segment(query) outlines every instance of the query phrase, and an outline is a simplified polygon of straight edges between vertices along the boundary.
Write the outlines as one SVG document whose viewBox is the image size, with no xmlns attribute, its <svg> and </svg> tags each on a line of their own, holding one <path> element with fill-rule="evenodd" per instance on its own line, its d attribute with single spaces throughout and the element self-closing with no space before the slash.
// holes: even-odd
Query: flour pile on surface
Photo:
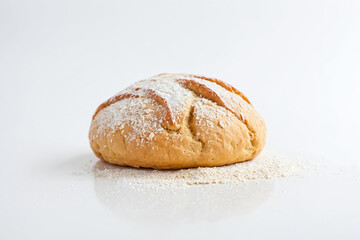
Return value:
<svg viewBox="0 0 360 240">
<path fill-rule="evenodd" d="M 308 166 L 306 162 L 287 158 L 283 156 L 264 153 L 253 160 L 222 167 L 204 167 L 176 170 L 159 170 L 125 167 L 108 164 L 100 161 L 96 164 L 93 170 L 96 177 L 99 178 L 113 179 L 117 184 L 136 184 L 159 185 L 180 185 L 209 184 L 235 184 L 250 181 L 296 176 L 301 176 L 303 170 L 307 169 Z"/>
</svg>

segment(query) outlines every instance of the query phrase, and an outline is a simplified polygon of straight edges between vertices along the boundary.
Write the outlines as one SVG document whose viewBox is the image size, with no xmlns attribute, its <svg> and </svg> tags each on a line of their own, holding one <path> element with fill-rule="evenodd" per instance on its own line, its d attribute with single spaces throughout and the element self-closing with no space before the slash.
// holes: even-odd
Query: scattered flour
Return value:
<svg viewBox="0 0 360 240">
<path fill-rule="evenodd" d="M 199 184 L 236 184 L 245 182 L 294 176 L 301 176 L 303 171 L 308 168 L 308 163 L 294 159 L 290 159 L 282 156 L 263 153 L 254 160 L 221 167 L 204 167 L 176 170 L 158 170 L 117 166 L 98 161 L 93 170 L 95 177 L 102 178 L 111 179 L 118 184 L 136 184 L 164 186 L 169 185 L 185 186 Z"/>
</svg>

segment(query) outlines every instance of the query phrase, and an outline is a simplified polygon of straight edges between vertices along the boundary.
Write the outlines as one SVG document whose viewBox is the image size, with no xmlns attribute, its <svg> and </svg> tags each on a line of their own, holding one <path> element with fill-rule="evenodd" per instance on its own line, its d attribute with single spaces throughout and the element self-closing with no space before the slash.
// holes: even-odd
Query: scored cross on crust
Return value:
<svg viewBox="0 0 360 240">
<path fill-rule="evenodd" d="M 247 122 L 243 114 L 251 104 L 247 98 L 239 91 L 230 85 L 225 83 L 218 79 L 186 74 L 171 74 L 163 73 L 137 83 L 122 91 L 105 102 L 98 107 L 92 119 L 94 119 L 98 112 L 116 102 L 128 98 L 149 98 L 155 101 L 165 109 L 162 125 L 165 129 L 178 130 L 190 106 L 194 95 L 210 100 L 227 109 L 243 122 Z"/>
</svg>

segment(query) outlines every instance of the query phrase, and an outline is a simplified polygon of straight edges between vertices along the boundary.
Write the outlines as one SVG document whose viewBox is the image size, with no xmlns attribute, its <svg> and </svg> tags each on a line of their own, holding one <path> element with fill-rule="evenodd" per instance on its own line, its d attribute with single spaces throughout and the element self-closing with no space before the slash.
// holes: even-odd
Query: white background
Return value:
<svg viewBox="0 0 360 240">
<path fill-rule="evenodd" d="M 355 239 L 360 237 L 359 181 L 349 176 L 360 174 L 360 144 L 360 1 L 60 1 L 23 1 L 1 0 L 0 5 L 0 142 L 1 156 L 0 179 L 0 239 L 61 239 L 70 238 L 105 239 L 138 238 L 142 237 L 162 239 L 217 238 L 228 237 L 294 239 Z M 247 95 L 268 124 L 267 150 L 294 155 L 304 155 L 345 171 L 341 176 L 277 181 L 270 187 L 272 193 L 261 201 L 262 205 L 249 213 L 237 214 L 247 208 L 245 190 L 229 190 L 224 186 L 205 187 L 203 194 L 197 195 L 199 189 L 195 188 L 180 193 L 177 199 L 166 193 L 156 194 L 150 191 L 142 195 L 124 191 L 117 201 L 104 203 L 101 196 L 106 184 L 98 184 L 91 172 L 76 175 L 87 163 L 91 168 L 96 161 L 89 147 L 87 134 L 92 114 L 100 103 L 133 82 L 162 72 L 199 74 L 219 78 L 230 83 Z M 247 204 L 251 204 L 255 199 L 250 197 Z M 151 199 L 144 203 L 140 198 Z M 223 202 L 226 197 L 232 201 Z"/>
</svg>

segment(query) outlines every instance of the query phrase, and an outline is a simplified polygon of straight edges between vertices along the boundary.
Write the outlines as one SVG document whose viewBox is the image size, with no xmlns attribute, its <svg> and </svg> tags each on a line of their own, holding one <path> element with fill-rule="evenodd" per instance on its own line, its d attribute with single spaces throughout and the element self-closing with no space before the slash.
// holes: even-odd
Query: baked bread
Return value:
<svg viewBox="0 0 360 240">
<path fill-rule="evenodd" d="M 170 74 L 164 73 L 135 83 L 109 99 L 98 107 L 93 117 L 89 133 L 90 145 L 96 156 L 107 162 L 124 166 L 128 166 L 161 169 L 174 169 L 205 166 L 220 166 L 250 160 L 257 156 L 264 147 L 266 135 L 266 129 L 264 121 L 244 95 L 233 87 L 217 79 L 186 74 Z"/>
</svg>

